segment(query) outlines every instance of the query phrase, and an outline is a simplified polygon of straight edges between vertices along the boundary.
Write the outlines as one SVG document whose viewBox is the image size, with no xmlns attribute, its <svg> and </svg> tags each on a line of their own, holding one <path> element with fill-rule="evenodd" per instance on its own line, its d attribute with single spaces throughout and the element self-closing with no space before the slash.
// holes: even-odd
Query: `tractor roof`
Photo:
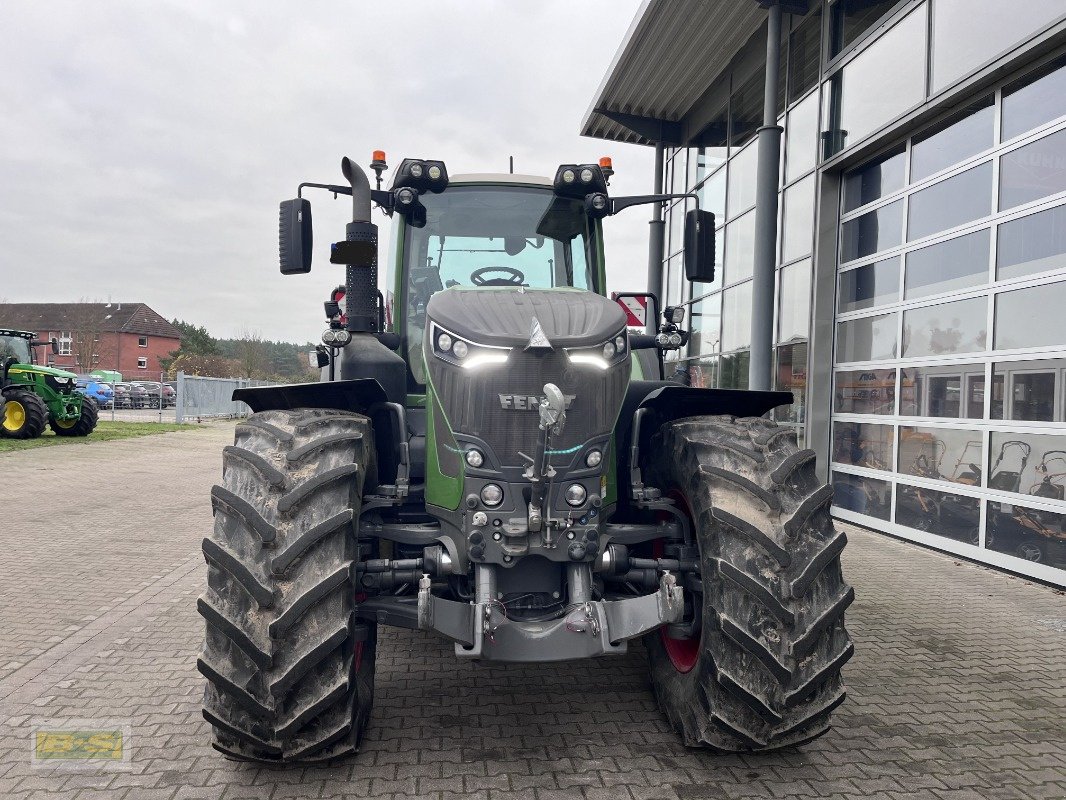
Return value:
<svg viewBox="0 0 1066 800">
<path fill-rule="evenodd" d="M 34 339 L 37 335 L 33 332 L 0 328 L 0 336 L 14 336 L 23 338 Z"/>
<path fill-rule="evenodd" d="M 543 176 L 539 176 L 503 173 L 473 173 L 449 176 L 449 185 L 484 183 L 496 183 L 539 186 L 551 188 L 553 179 Z"/>
</svg>

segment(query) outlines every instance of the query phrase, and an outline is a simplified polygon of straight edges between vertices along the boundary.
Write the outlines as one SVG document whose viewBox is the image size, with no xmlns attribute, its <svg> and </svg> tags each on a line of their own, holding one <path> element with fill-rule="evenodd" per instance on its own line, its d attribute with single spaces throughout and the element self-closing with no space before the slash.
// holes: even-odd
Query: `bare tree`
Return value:
<svg viewBox="0 0 1066 800">
<path fill-rule="evenodd" d="M 101 356 L 101 335 L 103 327 L 103 317 L 99 309 L 99 301 L 89 301 L 83 298 L 76 303 L 71 304 L 66 316 L 72 340 L 71 349 L 77 369 L 82 372 L 88 372 L 98 367 Z"/>
<path fill-rule="evenodd" d="M 259 331 L 242 328 L 236 341 L 236 355 L 245 377 L 254 378 L 265 378 L 270 376 L 273 371 L 270 349 Z"/>
</svg>

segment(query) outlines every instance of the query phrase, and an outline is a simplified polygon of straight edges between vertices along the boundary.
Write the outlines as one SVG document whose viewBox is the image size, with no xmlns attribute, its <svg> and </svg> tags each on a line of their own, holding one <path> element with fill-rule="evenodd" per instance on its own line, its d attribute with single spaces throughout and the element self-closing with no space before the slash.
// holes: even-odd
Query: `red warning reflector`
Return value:
<svg viewBox="0 0 1066 800">
<path fill-rule="evenodd" d="M 647 308 L 648 300 L 646 296 L 629 296 L 614 297 L 615 301 L 620 305 L 626 315 L 627 321 L 626 323 L 627 327 L 645 327 L 647 318 Z"/>
</svg>

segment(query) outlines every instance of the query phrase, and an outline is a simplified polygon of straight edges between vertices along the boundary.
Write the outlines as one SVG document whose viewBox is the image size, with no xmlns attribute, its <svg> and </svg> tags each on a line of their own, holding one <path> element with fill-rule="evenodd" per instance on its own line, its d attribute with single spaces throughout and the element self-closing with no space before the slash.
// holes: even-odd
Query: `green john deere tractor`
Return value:
<svg viewBox="0 0 1066 800">
<path fill-rule="evenodd" d="M 0 328 L 0 390 L 3 396 L 3 415 L 0 434 L 6 438 L 29 439 L 39 437 L 47 425 L 59 436 L 87 436 L 95 429 L 98 419 L 98 409 L 94 400 L 76 392 L 76 375 L 59 369 L 35 364 L 34 346 L 47 343 L 35 339 L 35 333 Z M 54 353 L 58 346 L 53 338 L 51 344 Z"/>
<path fill-rule="evenodd" d="M 794 431 L 771 422 L 766 413 L 793 400 L 790 393 L 699 389 L 664 377 L 664 354 L 687 341 L 680 309 L 667 309 L 648 334 L 630 331 L 622 306 L 606 297 L 602 220 L 629 206 L 669 200 L 675 195 L 610 197 L 609 170 L 594 164 L 563 164 L 553 179 L 505 174 L 452 176 L 441 161 L 404 159 L 387 191 L 380 188 L 385 154 L 375 153 L 376 190 L 355 162 L 341 162 L 349 185 L 301 184 L 353 196 L 353 220 L 330 254 L 346 275 L 325 306 L 328 323 L 319 352 L 322 382 L 238 390 L 234 395 L 253 409 L 223 453 L 223 481 L 212 490 L 215 526 L 203 543 L 209 581 L 197 604 L 207 629 L 198 667 L 207 680 L 203 710 L 218 750 L 238 760 L 295 763 L 327 760 L 355 751 L 371 713 L 378 625 L 433 631 L 451 641 L 457 658 L 542 663 L 626 653 L 628 641 L 643 638 L 658 704 L 685 743 L 724 752 L 761 751 L 800 744 L 823 734 L 844 695 L 840 668 L 854 652 L 843 617 L 855 594 L 842 578 L 840 556 L 846 540 L 828 515 L 832 491 L 816 477 L 814 451 L 798 449 Z M 308 273 L 311 260 L 311 205 L 302 197 L 281 204 L 280 247 L 282 273 Z M 689 280 L 713 280 L 714 216 L 696 208 L 686 217 L 684 266 Z M 378 242 L 372 203 L 395 218 L 387 297 L 378 292 Z"/>
</svg>

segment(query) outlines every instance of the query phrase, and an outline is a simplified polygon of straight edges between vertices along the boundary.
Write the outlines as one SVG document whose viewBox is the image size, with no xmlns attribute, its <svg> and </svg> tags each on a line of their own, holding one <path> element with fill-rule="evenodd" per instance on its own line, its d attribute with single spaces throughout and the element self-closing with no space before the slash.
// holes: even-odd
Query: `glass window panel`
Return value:
<svg viewBox="0 0 1066 800">
<path fill-rule="evenodd" d="M 910 367 L 902 369 L 900 385 L 900 415 L 949 418 L 981 418 L 983 414 L 983 398 L 984 364 L 976 363 Z M 969 398 L 963 394 L 963 385 L 968 386 Z"/>
<path fill-rule="evenodd" d="M 791 110 L 788 116 L 786 127 L 786 161 L 785 180 L 789 183 L 815 167 L 817 152 L 818 122 L 819 105 L 817 92 L 814 92 Z"/>
<path fill-rule="evenodd" d="M 909 299 L 961 289 L 987 283 L 990 248 L 990 231 L 988 228 L 913 251 L 906 254 L 905 298 Z"/>
<path fill-rule="evenodd" d="M 832 475 L 833 495 L 833 504 L 841 508 L 887 521 L 890 517 L 891 484 L 886 481 L 833 471 Z"/>
<path fill-rule="evenodd" d="M 1000 188 L 999 197 L 1001 211 L 1055 194 L 1066 191 L 1066 128 L 1001 156 Z"/>
<path fill-rule="evenodd" d="M 980 499 L 898 483 L 896 493 L 896 522 L 901 525 L 945 537 L 968 544 L 978 545 L 980 529 Z"/>
<path fill-rule="evenodd" d="M 778 294 L 778 318 L 777 341 L 786 342 L 791 340 L 808 338 L 811 300 L 810 294 L 811 282 L 811 261 L 807 259 L 780 269 L 780 282 Z"/>
<path fill-rule="evenodd" d="M 722 309 L 723 326 L 722 335 L 722 351 L 729 351 L 747 347 L 750 343 L 751 329 L 751 293 L 752 285 L 750 281 L 725 290 L 723 294 Z"/>
<path fill-rule="evenodd" d="M 783 199 L 782 262 L 787 262 L 809 254 L 812 250 L 816 176 L 812 174 L 785 190 Z"/>
<path fill-rule="evenodd" d="M 774 412 L 774 417 L 777 421 L 801 424 L 806 422 L 806 389 L 808 345 L 804 342 L 778 347 L 776 351 L 776 366 L 774 384 L 776 390 L 793 392 L 794 400 L 792 404 L 778 407 Z"/>
<path fill-rule="evenodd" d="M 1002 109 L 1002 140 L 1006 141 L 1066 114 L 1066 58 L 1060 58 L 1003 90 Z"/>
<path fill-rule="evenodd" d="M 1062 546 L 1066 538 L 1066 515 L 1011 503 L 988 502 L 985 547 L 989 549 L 1029 561 L 1061 569 L 1066 567 L 1066 547 Z"/>
<path fill-rule="evenodd" d="M 725 220 L 726 180 L 726 169 L 720 169 L 704 183 L 697 193 L 700 200 L 700 208 L 714 213 L 719 224 Z"/>
<path fill-rule="evenodd" d="M 967 222 L 989 215 L 992 209 L 992 162 L 986 162 L 915 193 L 910 197 L 908 215 L 908 240 L 914 240 L 961 225 Z"/>
<path fill-rule="evenodd" d="M 845 49 L 865 32 L 871 28 L 897 4 L 897 0 L 840 0 L 831 7 L 830 18 L 830 59 Z"/>
<path fill-rule="evenodd" d="M 910 180 L 916 182 L 969 158 L 993 146 L 994 142 L 994 119 L 995 113 L 993 97 L 989 96 L 972 104 L 961 114 L 914 139 L 911 151 L 912 158 Z"/>
<path fill-rule="evenodd" d="M 755 212 L 751 211 L 744 216 L 731 222 L 724 230 L 725 236 L 725 283 L 733 283 L 751 277 L 753 272 L 755 237 Z"/>
<path fill-rule="evenodd" d="M 687 190 L 691 184 L 687 184 L 688 174 L 688 148 L 679 148 L 675 150 L 674 163 L 674 168 L 676 175 L 674 191 L 680 193 Z"/>
<path fill-rule="evenodd" d="M 837 362 L 884 360 L 895 358 L 897 354 L 896 346 L 898 317 L 897 312 L 852 320 L 838 323 L 836 330 Z"/>
<path fill-rule="evenodd" d="M 896 371 L 892 369 L 869 369 L 865 370 L 838 371 L 835 375 L 834 402 L 834 411 L 841 413 L 872 414 L 890 415 L 895 413 L 895 385 Z"/>
<path fill-rule="evenodd" d="M 743 389 L 748 389 L 750 355 L 747 350 L 720 357 L 720 388 Z"/>
<path fill-rule="evenodd" d="M 936 0 L 933 4 L 933 43 L 932 82 L 934 91 L 944 88 L 1062 15 L 1066 10 L 1060 0 L 1027 0 L 1023 3 L 1007 2 L 1000 0 Z"/>
<path fill-rule="evenodd" d="M 992 431 L 990 441 L 991 470 L 989 474 L 989 485 L 1002 491 L 1017 492 L 1045 500 L 1066 500 L 1066 436 L 1050 434 L 1030 434 Z"/>
<path fill-rule="evenodd" d="M 728 188 L 728 210 L 730 218 L 736 217 L 742 212 L 754 205 L 755 197 L 757 162 L 757 148 L 753 145 L 746 148 L 735 156 L 729 163 Z"/>
<path fill-rule="evenodd" d="M 742 146 L 754 137 L 755 133 L 762 124 L 765 81 L 765 60 L 757 73 L 748 78 L 733 94 L 730 101 L 730 144 L 734 147 Z M 765 32 L 762 39 L 765 41 Z"/>
<path fill-rule="evenodd" d="M 906 159 L 905 151 L 900 151 L 863 166 L 847 174 L 844 180 L 844 212 L 848 212 L 867 204 L 898 190 L 904 186 Z"/>
<path fill-rule="evenodd" d="M 926 12 L 923 4 L 894 26 L 838 72 L 831 83 L 826 135 L 828 155 L 860 140 L 909 108 L 921 102 L 925 95 Z"/>
<path fill-rule="evenodd" d="M 882 470 L 891 471 L 894 465 L 893 428 L 889 425 L 835 421 L 833 425 L 833 446 L 832 461 L 837 463 Z"/>
<path fill-rule="evenodd" d="M 1002 224 L 998 227 L 997 260 L 997 278 L 1003 279 L 1020 277 L 1066 267 L 1066 206 L 1060 206 Z"/>
<path fill-rule="evenodd" d="M 894 257 L 841 273 L 838 280 L 838 303 L 840 312 L 856 311 L 899 300 L 900 258 Z"/>
<path fill-rule="evenodd" d="M 680 252 L 684 246 L 684 222 L 686 206 L 684 201 L 680 201 L 670 208 L 668 215 L 668 227 L 669 231 L 668 248 L 668 253 L 672 254 Z"/>
<path fill-rule="evenodd" d="M 903 357 L 909 357 L 972 352 L 984 350 L 986 346 L 986 316 L 987 302 L 985 296 L 913 309 L 904 312 L 903 329 Z"/>
<path fill-rule="evenodd" d="M 908 426 L 901 426 L 899 430 L 899 458 L 898 471 L 902 474 L 953 482 L 971 486 L 979 486 L 981 482 L 983 445 L 980 432 L 968 429 Z"/>
<path fill-rule="evenodd" d="M 688 353 L 691 356 L 705 355 L 711 353 L 718 353 L 721 349 L 721 293 L 717 293 L 693 302 L 690 311 L 691 316 L 690 323 L 691 332 Z"/>
<path fill-rule="evenodd" d="M 897 201 L 868 212 L 844 223 L 842 227 L 841 261 L 844 262 L 870 255 L 898 245 L 902 242 L 903 200 Z"/>
<path fill-rule="evenodd" d="M 689 362 L 688 369 L 690 385 L 696 388 L 716 388 L 718 384 L 719 358 L 715 356 L 702 358 Z"/>
<path fill-rule="evenodd" d="M 995 325 L 995 349 L 1009 349 L 1031 347 L 1060 346 L 1066 344 L 1066 288 L 1066 282 L 1062 282 L 1002 293 L 996 296 Z"/>
<path fill-rule="evenodd" d="M 1053 422 L 1062 420 L 1061 411 L 1062 401 L 1056 402 L 1056 387 L 1061 385 L 1059 377 L 1066 368 L 1066 359 L 1047 359 L 1042 360 L 996 363 L 993 368 L 994 401 L 992 405 L 992 418 L 1025 421 Z M 1057 409 L 1060 415 L 1056 418 Z"/>
<path fill-rule="evenodd" d="M 788 56 L 788 84 L 789 102 L 794 101 L 816 85 L 819 75 L 819 64 L 821 48 L 821 8 L 819 3 L 814 10 L 795 28 L 790 37 L 790 44 Z"/>
</svg>

